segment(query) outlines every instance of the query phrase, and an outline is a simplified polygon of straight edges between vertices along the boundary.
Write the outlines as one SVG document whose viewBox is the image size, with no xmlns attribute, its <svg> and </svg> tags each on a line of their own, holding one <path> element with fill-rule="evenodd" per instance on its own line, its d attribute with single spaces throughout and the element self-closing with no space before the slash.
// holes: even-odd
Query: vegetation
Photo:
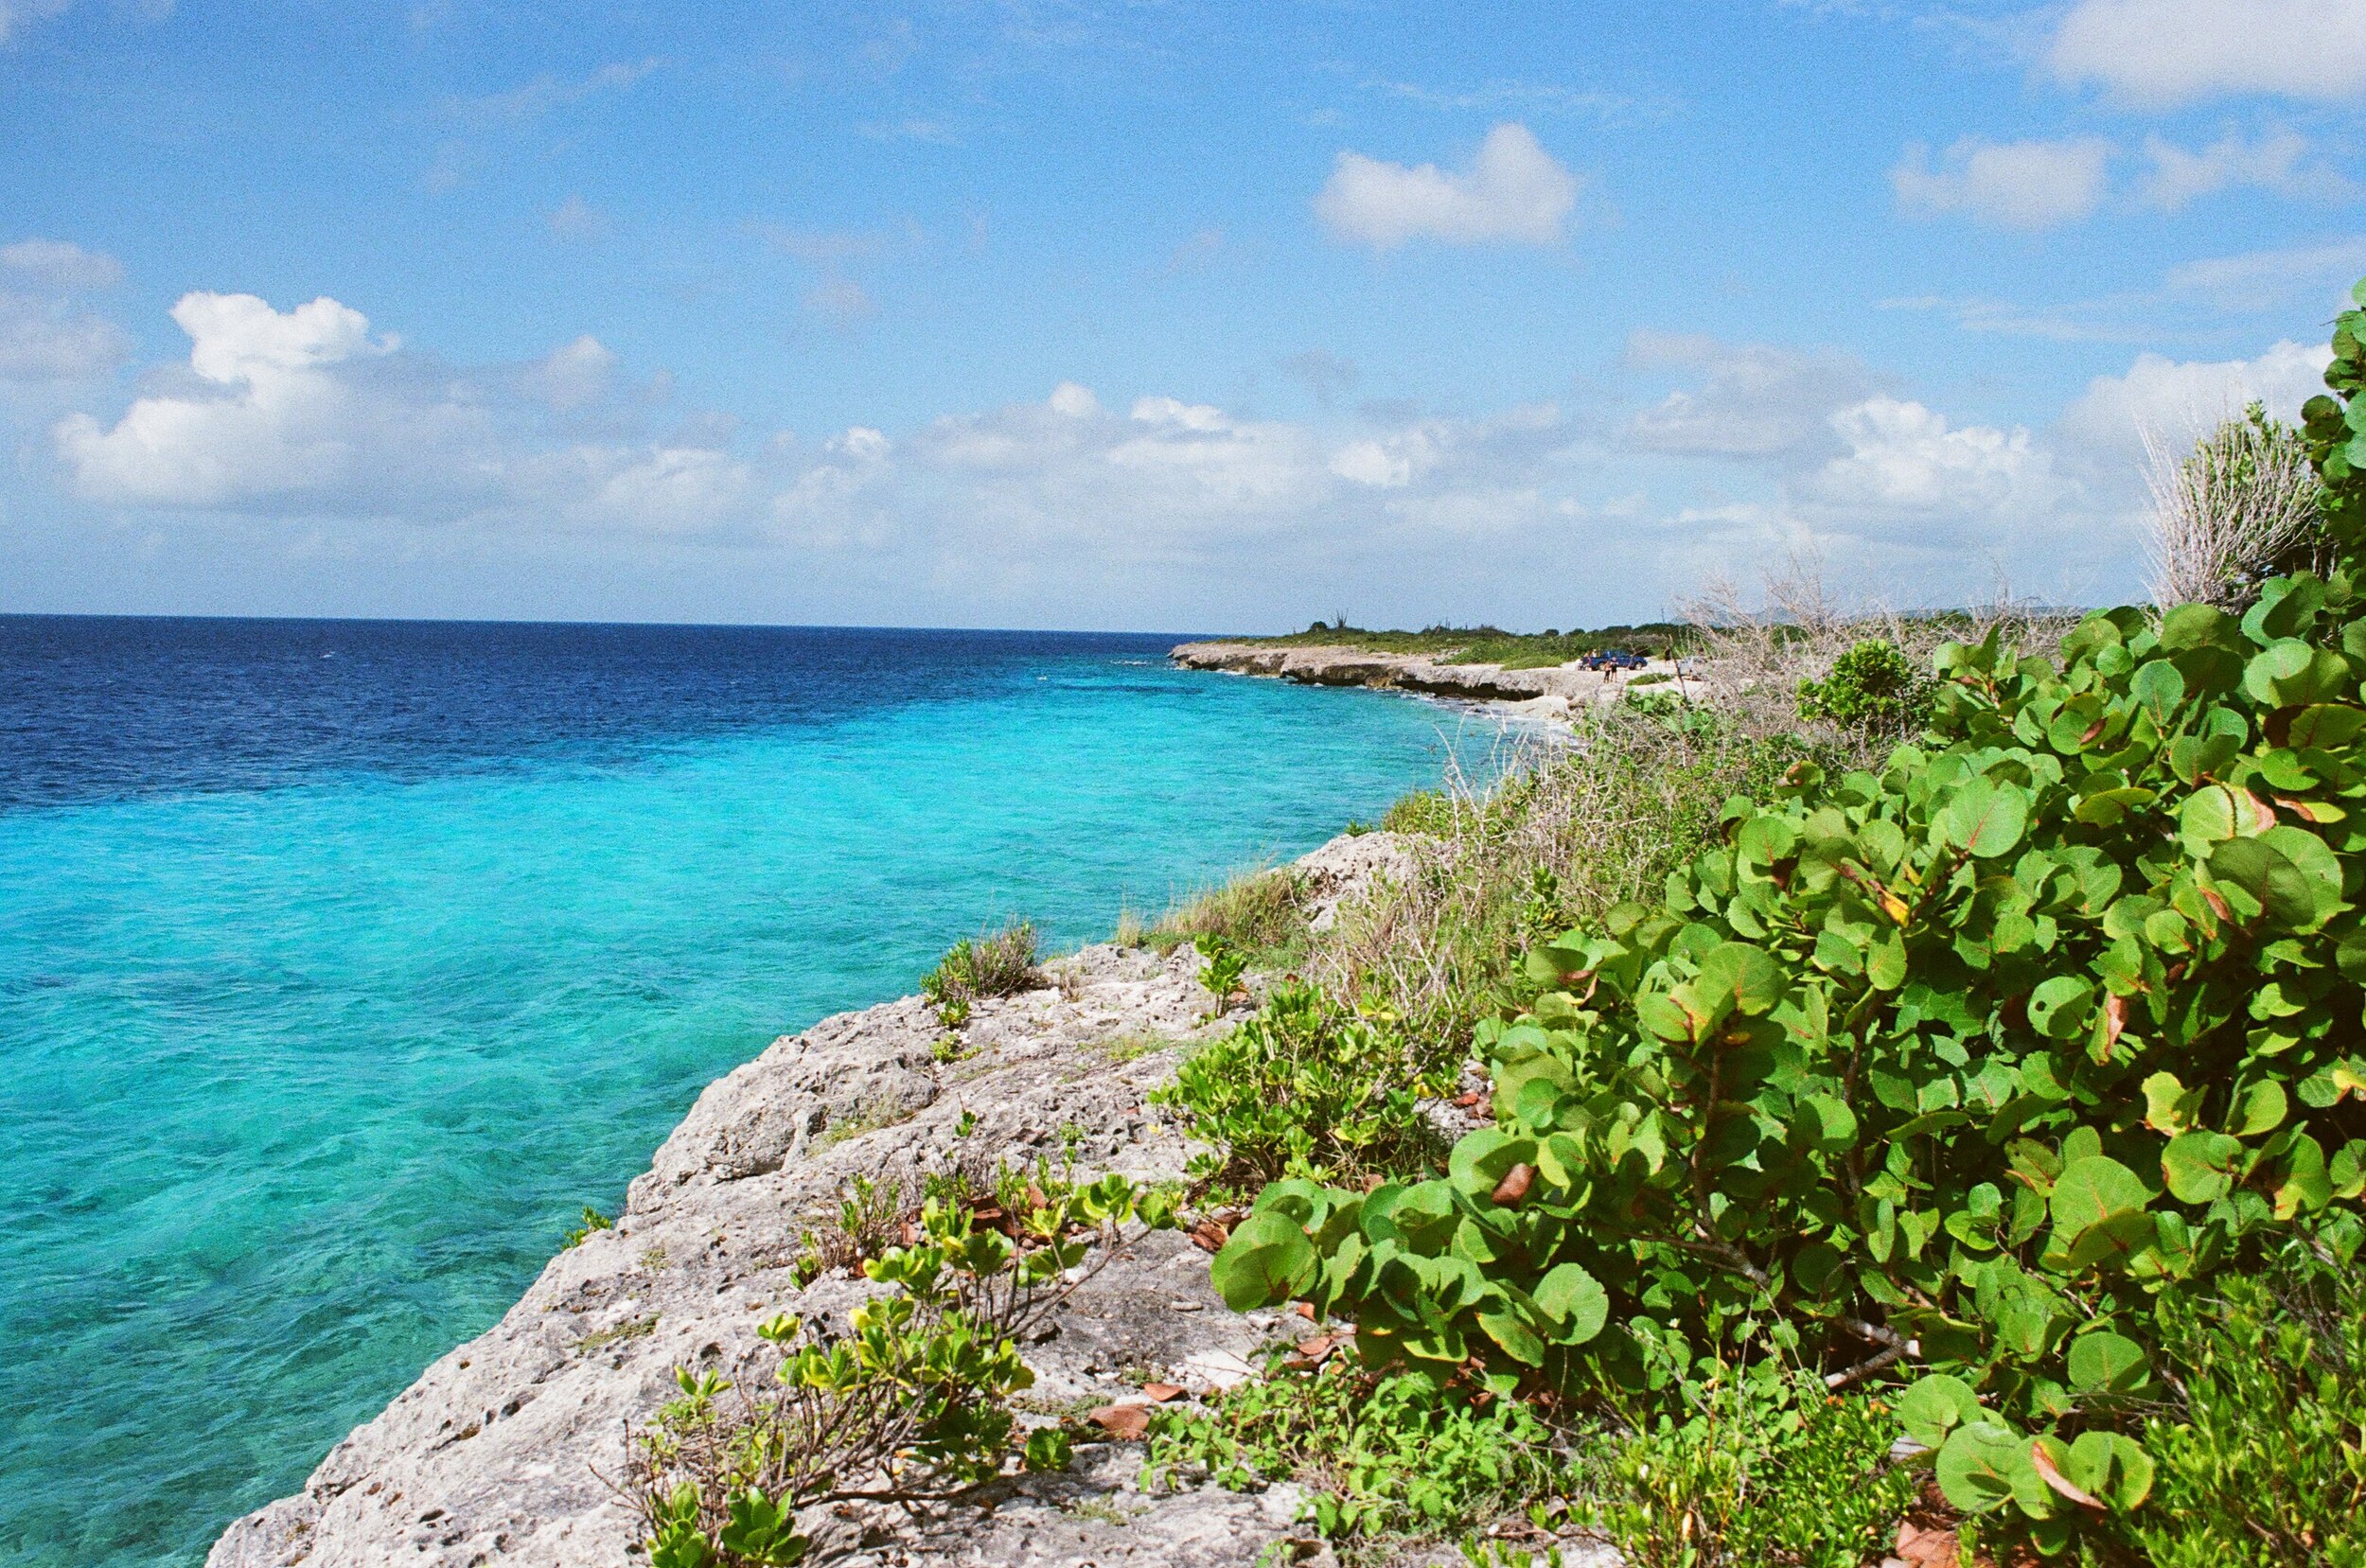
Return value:
<svg viewBox="0 0 2366 1568">
<path fill-rule="evenodd" d="M 1523 1508 L 1526 1499 L 1550 1488 L 1563 1462 L 1548 1426 L 1518 1401 L 1492 1401 L 1484 1406 L 1440 1398 L 1441 1390 L 1422 1374 L 1373 1375 L 1339 1355 L 1308 1371 L 1277 1367 L 1267 1381 L 1245 1383 L 1205 1408 L 1160 1409 L 1152 1418 L 1144 1476 L 1146 1485 L 1192 1470 L 1233 1490 L 1289 1479 L 1308 1489 L 1307 1517 L 1330 1539 L 1345 1541 L 1386 1535 L 1439 1536 L 1460 1533 Z"/>
<path fill-rule="evenodd" d="M 909 1218 L 917 1240 L 862 1259 L 864 1277 L 890 1289 L 852 1309 L 848 1334 L 824 1335 L 791 1315 L 773 1318 L 758 1330 L 779 1356 L 768 1386 L 736 1387 L 716 1370 L 677 1369 L 680 1394 L 650 1426 L 628 1435 L 626 1492 L 642 1518 L 651 1568 L 773 1568 L 801 1561 L 810 1545 L 795 1525 L 800 1507 L 858 1498 L 906 1502 L 956 1495 L 1018 1466 L 1054 1470 L 1068 1463 L 1068 1439 L 1054 1429 L 1021 1437 L 1007 1401 L 1033 1382 L 1015 1347 L 1123 1242 L 1127 1224 L 1172 1225 L 1173 1200 L 1113 1175 L 1086 1185 L 1065 1181 L 1043 1170 L 1030 1186 L 1003 1183 L 1025 1207 L 998 1209 L 999 1229 L 987 1224 L 980 1205 L 927 1198 Z"/>
<path fill-rule="evenodd" d="M 2234 609 L 2255 598 L 2265 581 L 2302 571 L 2328 572 L 2332 563 L 2318 514 L 2318 484 L 2301 432 L 2269 416 L 2262 406 L 2253 402 L 2241 418 L 2226 420 L 2184 455 L 2177 456 L 2154 437 L 2147 440 L 2155 514 L 2148 589 L 2158 604 L 2203 603 Z"/>
<path fill-rule="evenodd" d="M 1261 866 L 1243 871 L 1216 885 L 1195 892 L 1166 911 L 1136 943 L 1165 954 L 1183 944 L 1214 938 L 1238 949 L 1261 968 L 1282 965 L 1304 945 L 1306 920 L 1296 877 L 1289 871 Z"/>
<path fill-rule="evenodd" d="M 582 1206 L 579 1224 L 565 1232 L 561 1249 L 571 1248 L 579 1244 L 594 1231 L 612 1229 L 614 1221 L 590 1205 Z"/>
<path fill-rule="evenodd" d="M 1397 924 L 1343 964 L 1326 939 L 1305 966 L 1338 995 L 1380 996 L 1432 1042 L 1464 1019 L 1492 1078 L 1492 1122 L 1457 1144 L 1441 1176 L 1408 1165 L 1377 1184 L 1291 1173 L 1270 1183 L 1215 1260 L 1216 1283 L 1236 1307 L 1299 1298 L 1355 1319 L 1358 1354 L 1376 1374 L 1422 1376 L 1446 1403 L 1490 1400 L 1624 1421 L 1630 1435 L 1587 1506 L 1628 1520 L 1647 1561 L 1653 1516 L 1676 1525 L 1669 1560 L 1818 1560 L 1790 1529 L 1867 1497 L 1893 1510 L 1923 1472 L 1986 1537 L 2103 1561 L 2359 1561 L 2355 1295 L 2257 1295 L 2251 1277 L 2279 1259 L 2348 1272 L 2366 1232 L 2366 1052 L 2357 1023 L 2366 962 L 2358 802 L 2366 801 L 2366 616 L 2351 584 L 2366 544 L 2366 399 L 2359 396 L 2365 308 L 2340 318 L 2328 386 L 2303 413 L 2324 567 L 2254 582 L 2236 602 L 2095 612 L 2068 632 L 2012 616 L 1937 646 L 1926 735 L 1877 757 L 1888 721 L 1838 712 L 1829 673 L 1808 671 L 1833 735 L 1766 787 L 1735 789 L 1656 895 L 1574 910 L 1571 890 L 1643 879 L 1531 848 L 1515 877 L 1500 866 L 1560 770 L 1536 768 L 1489 799 L 1450 802 L 1443 827 L 1475 854 L 1373 918 Z M 1786 745 L 1764 708 L 1747 703 L 1653 722 L 1730 764 Z M 1903 1433 L 1930 1451 L 1915 1472 L 1888 1469 L 1884 1437 Z M 1725 645 L 1796 650 L 1803 639 L 1747 633 Z M 1524 938 L 1559 907 L 1571 928 Z"/>
<path fill-rule="evenodd" d="M 1020 920 L 997 931 L 958 941 L 921 983 L 922 995 L 937 1007 L 947 1027 L 957 1029 L 966 1022 L 970 1008 L 976 1000 L 1015 995 L 1038 983 L 1036 933 L 1032 923 Z"/>
<path fill-rule="evenodd" d="M 1189 1134 L 1213 1147 L 1192 1167 L 1194 1179 L 1230 1192 L 1288 1176 L 1343 1182 L 1427 1165 L 1430 1136 L 1419 1109 L 1420 1099 L 1450 1092 L 1459 1062 L 1430 1049 L 1384 1013 L 1345 1010 L 1314 987 L 1284 985 L 1247 1021 L 1185 1060 L 1174 1082 L 1153 1092 L 1152 1102 L 1184 1109 Z"/>
<path fill-rule="evenodd" d="M 1894 644 L 1879 640 L 1862 640 L 1835 661 L 1828 675 L 1822 679 L 1803 678 L 1797 688 L 1798 710 L 1803 719 L 1825 719 L 1849 730 L 1894 737 L 1920 730 L 1930 717 L 1938 684 L 1921 671 Z"/>
<path fill-rule="evenodd" d="M 1513 633 L 1490 625 L 1460 627 L 1441 624 L 1418 631 L 1375 630 L 1347 625 L 1342 622 L 1312 624 L 1306 631 L 1278 636 L 1229 640 L 1264 645 L 1344 647 L 1374 652 L 1431 656 L 1450 663 L 1492 663 L 1513 669 L 1545 667 L 1565 663 L 1590 653 L 1617 649 L 1656 658 L 1671 657 L 1686 647 L 1690 628 L 1670 622 L 1610 626 L 1592 631 Z"/>
<path fill-rule="evenodd" d="M 1607 1536 L 1633 1568 L 1755 1568 L 1763 1563 L 1803 1568 L 1856 1568 L 1885 1556 L 1899 1518 L 1920 1489 L 1919 1473 L 1890 1462 L 1896 1418 L 1863 1395 L 1832 1395 L 1815 1375 L 1767 1358 L 1740 1369 L 1713 1360 L 1689 1367 L 1671 1355 L 1661 1362 L 1665 1383 L 1649 1398 L 1627 1397 L 1616 1404 L 1624 1431 L 1590 1447 L 1576 1519 Z"/>
</svg>

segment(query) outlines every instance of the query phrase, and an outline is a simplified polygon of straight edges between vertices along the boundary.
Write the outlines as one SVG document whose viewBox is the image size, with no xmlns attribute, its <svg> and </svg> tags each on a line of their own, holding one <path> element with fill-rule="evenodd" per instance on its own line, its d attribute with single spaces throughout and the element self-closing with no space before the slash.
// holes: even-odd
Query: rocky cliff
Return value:
<svg viewBox="0 0 2366 1568">
<path fill-rule="evenodd" d="M 1510 669 L 1491 663 L 1447 663 L 1427 656 L 1377 652 L 1351 647 L 1211 641 L 1182 643 L 1172 650 L 1169 657 L 1183 667 L 1277 678 L 1308 684 L 1389 688 L 1433 696 L 1503 705 L 1530 717 L 1559 718 L 1588 703 L 1616 700 L 1633 678 L 1609 676 L 1569 664 L 1529 669 Z M 1673 674 L 1674 665 L 1656 661 L 1646 668 L 1664 676 Z"/>
<path fill-rule="evenodd" d="M 839 1321 L 861 1294 L 850 1279 L 827 1275 L 800 1290 L 790 1269 L 802 1226 L 835 1206 L 850 1177 L 908 1180 L 952 1153 L 1016 1161 L 1074 1146 L 1082 1165 L 1152 1178 L 1180 1175 L 1187 1146 L 1144 1102 L 1191 1043 L 1216 1028 L 1189 947 L 1169 957 L 1100 945 L 1045 965 L 1042 989 L 978 1005 L 962 1035 L 972 1056 L 945 1065 L 930 1050 L 945 1030 L 927 1004 L 912 997 L 820 1022 L 709 1086 L 637 1180 L 618 1224 L 558 1254 L 497 1326 L 436 1362 L 382 1413 L 332 1449 L 300 1491 L 235 1523 L 213 1549 L 208 1568 L 617 1568 L 633 1560 L 634 1517 L 608 1482 L 623 1473 L 626 1432 L 673 1396 L 676 1366 L 736 1368 L 758 1362 L 756 1326 L 781 1311 Z M 1084 1444 L 1069 1473 L 1011 1479 L 972 1506 L 895 1515 L 848 1508 L 829 1522 L 823 1554 L 861 1564 L 1247 1564 L 1276 1540 L 1303 1538 L 1292 1558 L 1328 1557 L 1294 1519 L 1300 1498 L 1287 1486 L 1260 1494 L 1140 1489 L 1139 1445 Z M 1209 1287 L 1206 1255 L 1182 1234 L 1148 1235 L 1091 1278 L 1026 1356 L 1038 1378 L 1024 1405 L 1035 1415 L 1136 1400 L 1145 1379 L 1207 1391 L 1245 1377 L 1298 1320 L 1227 1312 Z M 1319 919 L 1403 860 L 1388 834 L 1335 840 L 1300 862 L 1301 887 Z"/>
</svg>

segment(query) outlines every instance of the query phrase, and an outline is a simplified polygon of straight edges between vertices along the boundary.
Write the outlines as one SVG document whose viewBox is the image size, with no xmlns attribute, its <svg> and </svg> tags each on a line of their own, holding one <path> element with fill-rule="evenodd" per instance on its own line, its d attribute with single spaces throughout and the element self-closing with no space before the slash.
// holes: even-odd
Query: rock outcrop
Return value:
<svg viewBox="0 0 2366 1568">
<path fill-rule="evenodd" d="M 1195 956 L 1095 946 L 1046 965 L 1043 989 L 977 1005 L 958 1062 L 938 1063 L 929 1048 L 945 1032 L 930 1007 L 914 997 L 824 1020 L 710 1085 L 635 1182 L 617 1224 L 559 1253 L 498 1325 L 436 1362 L 383 1412 L 332 1449 L 301 1490 L 235 1523 L 212 1550 L 208 1568 L 618 1568 L 634 1560 L 635 1518 L 609 1483 L 624 1472 L 627 1423 L 646 1421 L 674 1392 L 676 1366 L 763 1369 L 757 1325 L 782 1311 L 839 1322 L 862 1290 L 841 1275 L 799 1287 L 790 1268 L 803 1228 L 836 1205 L 852 1177 L 908 1182 L 952 1157 L 1019 1160 L 1073 1151 L 1081 1166 L 1153 1179 L 1182 1174 L 1187 1144 L 1144 1103 L 1188 1045 L 1215 1029 Z M 895 1516 L 849 1509 L 831 1521 L 824 1555 L 862 1564 L 1248 1564 L 1276 1540 L 1300 1538 L 1297 1560 L 1328 1556 L 1295 1519 L 1300 1498 L 1286 1485 L 1261 1494 L 1140 1489 L 1139 1445 L 1081 1444 L 1073 1471 L 1001 1483 L 976 1505 Z M 1024 1350 L 1038 1381 L 1022 1404 L 1035 1418 L 1134 1398 L 1148 1379 L 1209 1390 L 1259 1366 L 1267 1341 L 1295 1336 L 1276 1314 L 1232 1314 L 1211 1291 L 1205 1254 L 1180 1234 L 1148 1235 L 1120 1254 L 1066 1304 L 1049 1337 Z M 1301 863 L 1305 894 L 1331 909 L 1403 861 L 1391 835 L 1336 840 Z"/>
<path fill-rule="evenodd" d="M 1447 663 L 1427 656 L 1379 652 L 1351 647 L 1213 641 L 1182 643 L 1170 651 L 1170 659 L 1185 667 L 1276 678 L 1307 684 L 1386 688 L 1496 705 L 1527 717 L 1560 719 L 1587 704 L 1617 700 L 1634 676 L 1613 676 L 1569 664 L 1528 669 L 1510 669 L 1492 663 Z M 1641 672 L 1673 676 L 1674 664 L 1655 660 Z"/>
</svg>

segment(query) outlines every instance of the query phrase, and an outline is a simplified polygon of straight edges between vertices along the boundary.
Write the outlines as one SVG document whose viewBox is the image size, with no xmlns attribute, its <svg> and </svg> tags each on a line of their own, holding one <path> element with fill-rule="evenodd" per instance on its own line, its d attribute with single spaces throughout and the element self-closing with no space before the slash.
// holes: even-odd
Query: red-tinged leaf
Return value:
<svg viewBox="0 0 2366 1568">
<path fill-rule="evenodd" d="M 1181 1385 L 1163 1383 L 1153 1383 L 1142 1385 L 1141 1393 L 1154 1402 L 1164 1403 L 1181 1397 L 1186 1391 Z"/>
<path fill-rule="evenodd" d="M 1531 1187 L 1536 1173 L 1533 1167 L 1524 1162 L 1512 1166 L 1492 1190 L 1492 1198 L 1496 1205 L 1504 1207 L 1517 1207 L 1525 1198 Z"/>
<path fill-rule="evenodd" d="M 1145 1436 L 1149 1421 L 1149 1406 L 1143 1403 L 1126 1402 L 1097 1408 L 1088 1413 L 1086 1419 L 1099 1426 L 1112 1440 L 1122 1441 L 1138 1440 Z"/>
<path fill-rule="evenodd" d="M 2129 1009 L 2128 997 L 2114 993 L 2107 995 L 2104 1006 L 2105 1025 L 2104 1058 L 2108 1063 L 2118 1039 L 2125 1031 Z"/>
<path fill-rule="evenodd" d="M 2064 1475 L 2046 1453 L 2044 1441 L 2041 1437 L 2031 1443 L 2030 1456 L 2033 1467 L 2048 1488 L 2073 1504 L 2100 1512 L 2104 1510 L 2105 1505 L 2099 1500 L 2076 1486 Z"/>
<path fill-rule="evenodd" d="M 1298 1343 L 1294 1348 L 1298 1354 L 1307 1358 L 1310 1362 L 1318 1363 L 1331 1353 L 1337 1344 L 1340 1336 L 1330 1334 L 1316 1334 Z"/>
</svg>

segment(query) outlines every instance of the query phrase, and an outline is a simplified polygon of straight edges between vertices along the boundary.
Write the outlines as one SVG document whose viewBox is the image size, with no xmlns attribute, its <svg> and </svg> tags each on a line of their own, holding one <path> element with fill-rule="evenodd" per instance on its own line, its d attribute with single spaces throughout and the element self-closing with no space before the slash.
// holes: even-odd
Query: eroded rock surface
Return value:
<svg viewBox="0 0 2366 1568">
<path fill-rule="evenodd" d="M 1426 656 L 1386 653 L 1349 647 L 1211 641 L 1183 643 L 1171 650 L 1170 658 L 1183 667 L 1275 678 L 1309 684 L 1388 688 L 1483 703 L 1509 715 L 1548 721 L 1563 719 L 1587 704 L 1615 701 L 1623 696 L 1633 676 L 1607 675 L 1570 664 L 1513 670 L 1492 663 L 1446 663 Z M 1675 665 L 1655 660 L 1639 672 L 1672 677 Z"/>
<path fill-rule="evenodd" d="M 672 1398 L 677 1365 L 764 1370 L 772 1363 L 755 1326 L 781 1311 L 840 1321 L 863 1287 L 828 1276 L 801 1292 L 789 1269 L 801 1232 L 855 1175 L 906 1179 L 950 1157 L 1020 1160 L 1073 1149 L 1081 1165 L 1151 1178 L 1180 1175 L 1187 1146 L 1144 1102 L 1149 1089 L 1172 1076 L 1181 1046 L 1212 1031 L 1195 957 L 1097 946 L 1047 966 L 1044 989 L 978 1005 L 962 1038 L 973 1055 L 940 1065 L 929 1048 L 945 1031 L 931 1009 L 914 997 L 824 1020 L 710 1085 L 633 1185 L 617 1224 L 559 1254 L 496 1327 L 437 1361 L 384 1411 L 332 1450 L 301 1490 L 234 1524 L 212 1551 L 208 1568 L 615 1568 L 634 1561 L 635 1518 L 607 1482 L 624 1469 L 626 1430 Z M 1082 1445 L 1072 1472 L 1005 1482 L 978 1505 L 922 1514 L 847 1513 L 828 1522 L 825 1555 L 871 1564 L 1247 1564 L 1281 1537 L 1308 1538 L 1296 1560 L 1327 1557 L 1292 1520 L 1300 1499 L 1287 1487 L 1258 1494 L 1139 1489 L 1139 1445 Z M 1103 1269 L 1061 1312 L 1053 1334 L 1024 1350 L 1039 1380 L 1021 1403 L 1036 1418 L 1126 1399 L 1149 1379 L 1204 1387 L 1301 1323 L 1227 1311 L 1209 1286 L 1206 1254 L 1171 1231 L 1143 1238 Z M 1336 840 L 1302 864 L 1308 894 L 1333 907 L 1402 862 L 1404 851 L 1387 834 Z"/>
</svg>

